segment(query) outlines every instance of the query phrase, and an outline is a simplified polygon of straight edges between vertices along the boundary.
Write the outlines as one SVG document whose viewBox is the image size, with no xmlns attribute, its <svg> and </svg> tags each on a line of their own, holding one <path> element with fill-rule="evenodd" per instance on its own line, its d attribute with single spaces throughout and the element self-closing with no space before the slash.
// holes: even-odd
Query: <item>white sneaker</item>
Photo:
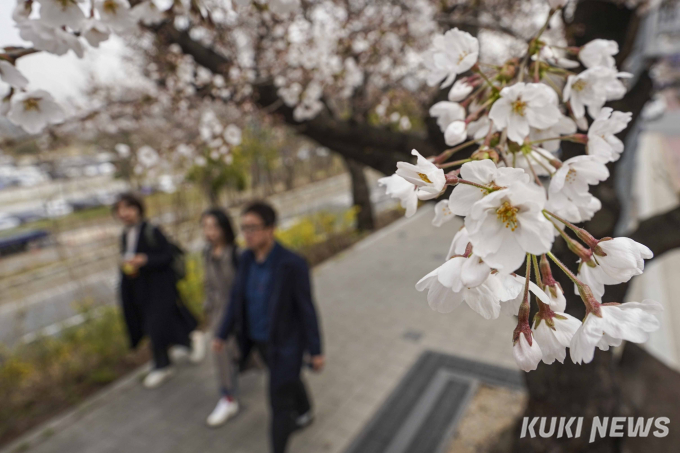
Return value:
<svg viewBox="0 0 680 453">
<path fill-rule="evenodd" d="M 150 389 L 155 388 L 159 386 L 167 380 L 174 374 L 174 370 L 170 367 L 164 367 L 166 368 L 152 370 L 144 379 L 143 384 L 145 387 Z"/>
<path fill-rule="evenodd" d="M 296 422 L 297 428 L 299 429 L 303 429 L 309 426 L 314 420 L 314 416 L 313 412 L 310 410 L 305 413 L 297 417 Z"/>
<path fill-rule="evenodd" d="M 204 333 L 198 330 L 196 330 L 191 333 L 191 353 L 189 359 L 192 363 L 199 363 L 205 358 L 206 354 L 206 337 Z"/>
<path fill-rule="evenodd" d="M 208 417 L 207 422 L 208 426 L 212 427 L 216 427 L 221 425 L 225 423 L 229 418 L 233 417 L 237 413 L 239 409 L 239 404 L 235 401 L 230 401 L 226 398 L 221 398 L 212 412 Z"/>
</svg>

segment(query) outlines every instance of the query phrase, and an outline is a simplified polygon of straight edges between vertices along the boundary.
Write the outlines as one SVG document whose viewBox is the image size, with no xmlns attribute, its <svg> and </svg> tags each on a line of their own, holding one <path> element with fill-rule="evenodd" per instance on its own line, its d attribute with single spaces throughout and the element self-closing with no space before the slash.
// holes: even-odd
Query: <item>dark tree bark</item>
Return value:
<svg viewBox="0 0 680 453">
<path fill-rule="evenodd" d="M 364 172 L 365 168 L 364 165 L 352 159 L 344 158 L 345 162 L 351 178 L 352 200 L 353 206 L 358 207 L 356 227 L 361 232 L 374 230 L 375 228 L 373 209 L 372 203 L 370 197 L 370 188 Z"/>
</svg>

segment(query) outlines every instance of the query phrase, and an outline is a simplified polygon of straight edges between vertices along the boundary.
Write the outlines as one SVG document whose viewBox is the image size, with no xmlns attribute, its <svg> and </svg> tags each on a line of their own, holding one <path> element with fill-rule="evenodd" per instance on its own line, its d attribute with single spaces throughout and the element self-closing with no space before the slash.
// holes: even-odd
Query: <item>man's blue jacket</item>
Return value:
<svg viewBox="0 0 680 453">
<path fill-rule="evenodd" d="M 272 273 L 267 291 L 270 295 L 269 304 L 268 361 L 271 377 L 270 383 L 274 388 L 298 378 L 302 366 L 303 356 L 306 351 L 312 356 L 321 354 L 322 350 L 319 323 L 313 300 L 308 266 L 304 258 L 276 243 L 271 251 Z M 229 305 L 218 334 L 219 338 L 226 340 L 231 334 L 235 334 L 239 345 L 242 366 L 246 363 L 252 346 L 248 333 L 246 290 L 248 272 L 255 257 L 253 251 L 247 250 L 242 255 L 239 261 L 237 274 L 231 291 Z"/>
</svg>

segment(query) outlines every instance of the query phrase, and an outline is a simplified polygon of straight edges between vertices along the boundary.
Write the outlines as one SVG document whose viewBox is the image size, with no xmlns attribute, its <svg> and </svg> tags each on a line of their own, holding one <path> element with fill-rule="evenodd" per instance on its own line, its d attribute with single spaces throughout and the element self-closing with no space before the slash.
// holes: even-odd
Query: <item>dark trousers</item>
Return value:
<svg viewBox="0 0 680 453">
<path fill-rule="evenodd" d="M 155 345 L 152 338 L 150 344 L 152 351 L 154 363 L 154 369 L 161 369 L 171 365 L 171 361 L 169 355 L 169 348 L 165 345 Z M 189 347 L 191 347 L 191 340 L 187 337 L 185 341 L 180 342 L 179 345 Z"/>
<path fill-rule="evenodd" d="M 299 428 L 297 418 L 311 410 L 311 404 L 304 383 L 299 375 L 296 379 L 274 389 L 270 384 L 269 392 L 269 396 L 272 415 L 270 430 L 272 449 L 272 453 L 285 453 L 288 441 L 292 433 Z M 267 343 L 255 343 L 255 348 L 270 368 Z"/>
</svg>

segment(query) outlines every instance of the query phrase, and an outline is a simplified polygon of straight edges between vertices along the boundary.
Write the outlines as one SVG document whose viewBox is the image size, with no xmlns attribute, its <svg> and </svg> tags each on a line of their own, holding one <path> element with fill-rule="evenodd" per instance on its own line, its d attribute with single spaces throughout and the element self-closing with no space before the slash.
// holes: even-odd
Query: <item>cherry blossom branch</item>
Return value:
<svg viewBox="0 0 680 453">
<path fill-rule="evenodd" d="M 530 155 L 526 156 L 529 157 L 532 159 L 539 165 L 548 173 L 552 176 L 554 175 L 554 172 L 548 167 L 543 163 L 536 157 L 530 154 Z"/>
<path fill-rule="evenodd" d="M 40 52 L 40 51 L 34 48 L 12 47 L 6 47 L 3 52 L 0 52 L 0 59 L 3 59 L 9 61 L 14 64 L 17 59 L 28 55 Z"/>
<path fill-rule="evenodd" d="M 531 272 L 531 261 L 530 254 L 526 255 L 525 279 L 525 283 L 523 299 L 519 309 L 518 316 L 519 322 L 518 324 L 524 323 L 528 324 L 530 308 L 529 299 L 529 292 Z"/>
<path fill-rule="evenodd" d="M 544 213 L 544 216 L 552 223 L 555 228 L 566 242 L 569 249 L 581 259 L 585 262 L 590 261 L 593 252 L 589 249 L 586 249 L 580 244 L 566 234 L 549 216 Z"/>
<path fill-rule="evenodd" d="M 585 284 L 579 280 L 576 275 L 565 266 L 553 253 L 549 251 L 547 255 L 570 279 L 575 285 L 579 286 L 583 286 Z"/>
<path fill-rule="evenodd" d="M 473 71 L 481 76 L 483 80 L 487 83 L 494 93 L 499 93 L 500 91 L 483 72 L 480 68 L 478 64 L 474 64 L 476 65 L 472 67 L 472 71 Z"/>
<path fill-rule="evenodd" d="M 531 257 L 534 269 L 535 276 L 535 280 L 536 280 L 538 286 L 542 289 L 544 288 L 542 281 L 542 278 L 538 263 L 537 256 L 532 254 Z"/>
<path fill-rule="evenodd" d="M 466 163 L 471 161 L 473 160 L 469 158 L 467 159 L 463 159 L 442 164 L 438 164 L 437 166 L 442 169 L 448 168 Z"/>
<path fill-rule="evenodd" d="M 587 245 L 591 248 L 596 248 L 599 241 L 593 237 L 590 233 L 583 229 L 578 227 L 570 222 L 547 210 L 542 211 L 553 217 L 562 223 L 569 228 Z"/>
<path fill-rule="evenodd" d="M 445 162 L 450 156 L 459 151 L 467 147 L 482 141 L 482 139 L 474 139 L 469 141 L 468 141 L 454 147 L 446 150 L 434 158 L 433 163 L 438 164 Z"/>
</svg>

